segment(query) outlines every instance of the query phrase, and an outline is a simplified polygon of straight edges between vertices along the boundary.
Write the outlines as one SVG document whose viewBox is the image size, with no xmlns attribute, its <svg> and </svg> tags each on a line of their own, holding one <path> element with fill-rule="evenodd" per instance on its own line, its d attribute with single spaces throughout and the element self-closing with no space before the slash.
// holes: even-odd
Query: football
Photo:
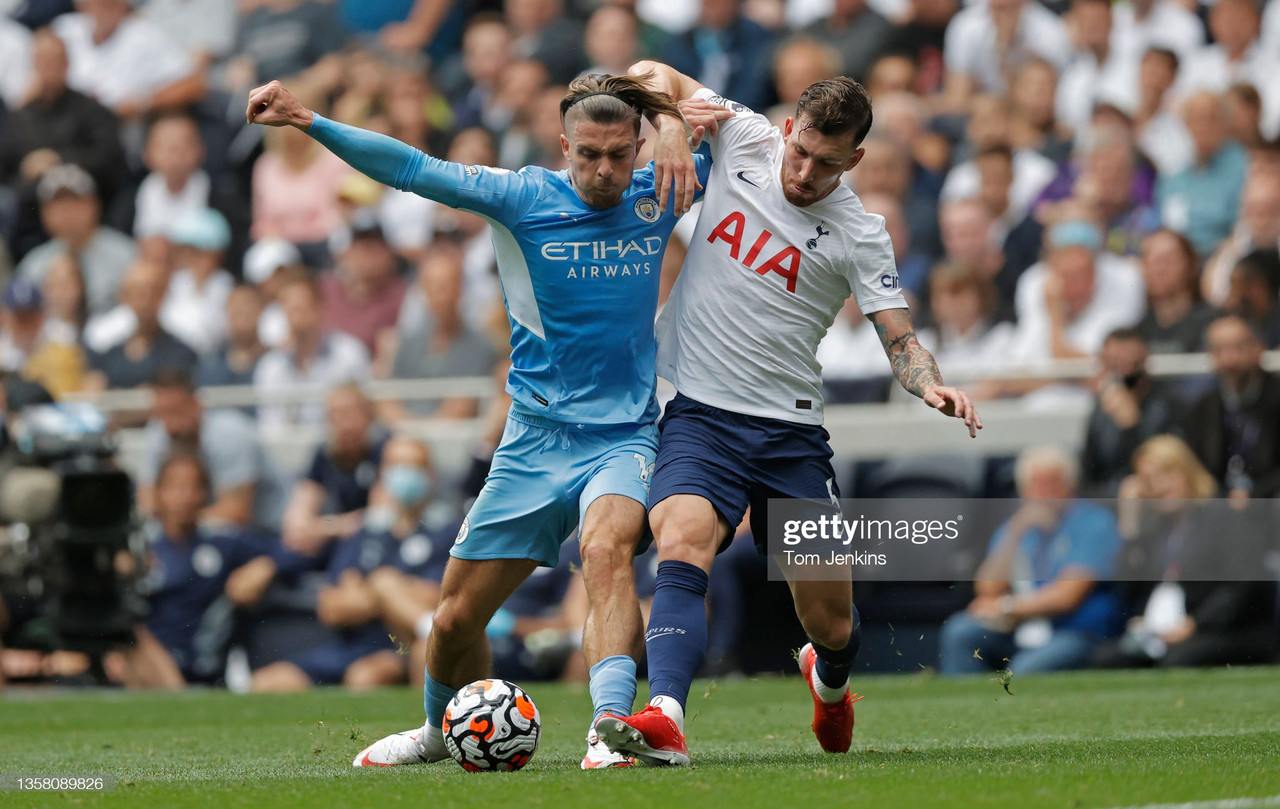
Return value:
<svg viewBox="0 0 1280 809">
<path fill-rule="evenodd" d="M 475 681 L 457 691 L 445 710 L 442 728 L 446 747 L 455 760 L 465 769 L 472 772 L 520 770 L 530 760 L 538 745 L 541 724 L 538 709 L 525 691 L 511 682 L 497 679 Z"/>
</svg>

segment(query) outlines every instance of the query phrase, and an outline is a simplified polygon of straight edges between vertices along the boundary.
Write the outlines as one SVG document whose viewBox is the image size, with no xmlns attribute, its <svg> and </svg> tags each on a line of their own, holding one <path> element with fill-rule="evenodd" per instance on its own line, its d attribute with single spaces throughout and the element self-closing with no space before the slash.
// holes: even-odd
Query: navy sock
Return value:
<svg viewBox="0 0 1280 809">
<path fill-rule="evenodd" d="M 698 567 L 683 561 L 662 561 L 657 568 L 655 591 L 645 640 L 651 696 L 670 696 L 682 706 L 686 704 L 691 683 L 703 660 L 707 639 L 706 596 L 709 575 Z"/>
<path fill-rule="evenodd" d="M 814 642 L 813 646 L 816 655 L 815 672 L 823 684 L 831 688 L 843 687 L 848 679 L 848 675 L 859 649 L 860 643 L 860 617 L 855 605 L 852 609 L 853 627 L 848 643 L 843 649 L 833 650 Z"/>
</svg>

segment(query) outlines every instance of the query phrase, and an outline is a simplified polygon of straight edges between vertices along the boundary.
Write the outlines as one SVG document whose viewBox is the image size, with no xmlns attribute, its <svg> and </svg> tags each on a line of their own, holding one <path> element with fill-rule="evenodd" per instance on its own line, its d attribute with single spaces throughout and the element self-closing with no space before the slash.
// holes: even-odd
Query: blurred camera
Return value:
<svg viewBox="0 0 1280 809">
<path fill-rule="evenodd" d="M 25 408 L 10 426 L 11 442 L 8 452 L 12 466 L 0 482 L 0 520 L 8 525 L 7 540 L 0 544 L 0 578 L 6 592 L 38 601 L 49 626 L 52 648 L 84 652 L 96 657 L 117 646 L 133 643 L 133 627 L 144 609 L 136 587 L 142 568 L 143 543 L 135 515 L 132 480 L 116 463 L 116 442 L 102 413 L 87 403 L 41 405 Z"/>
</svg>

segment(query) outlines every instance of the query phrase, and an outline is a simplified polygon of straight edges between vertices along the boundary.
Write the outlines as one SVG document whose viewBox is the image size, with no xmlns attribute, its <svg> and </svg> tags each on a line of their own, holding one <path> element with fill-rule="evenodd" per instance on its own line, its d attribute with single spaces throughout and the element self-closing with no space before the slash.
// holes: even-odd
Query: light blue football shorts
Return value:
<svg viewBox="0 0 1280 809">
<path fill-rule="evenodd" d="M 647 507 L 649 484 L 655 461 L 658 436 L 656 424 L 608 426 L 568 424 L 551 420 L 513 404 L 486 482 L 464 521 L 450 555 L 469 560 L 529 558 L 551 568 L 558 563 L 560 546 L 581 522 L 591 502 L 604 494 L 626 495 Z M 639 553 L 652 541 L 646 526 Z"/>
</svg>

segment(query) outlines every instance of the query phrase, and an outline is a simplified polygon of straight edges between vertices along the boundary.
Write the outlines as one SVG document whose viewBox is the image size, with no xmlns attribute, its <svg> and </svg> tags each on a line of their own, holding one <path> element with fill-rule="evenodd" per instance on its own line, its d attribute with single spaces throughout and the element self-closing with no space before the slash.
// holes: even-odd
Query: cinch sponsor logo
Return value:
<svg viewBox="0 0 1280 809">
<path fill-rule="evenodd" d="M 544 244 L 541 250 L 542 257 L 549 260 L 563 260 L 572 261 L 621 259 L 632 255 L 641 256 L 652 256 L 661 254 L 663 247 L 663 238 L 652 236 L 643 239 L 583 242 L 551 242 Z"/>
<path fill-rule="evenodd" d="M 880 282 L 883 288 L 888 289 L 899 289 L 899 277 L 895 274 L 885 274 L 880 277 Z"/>
</svg>

